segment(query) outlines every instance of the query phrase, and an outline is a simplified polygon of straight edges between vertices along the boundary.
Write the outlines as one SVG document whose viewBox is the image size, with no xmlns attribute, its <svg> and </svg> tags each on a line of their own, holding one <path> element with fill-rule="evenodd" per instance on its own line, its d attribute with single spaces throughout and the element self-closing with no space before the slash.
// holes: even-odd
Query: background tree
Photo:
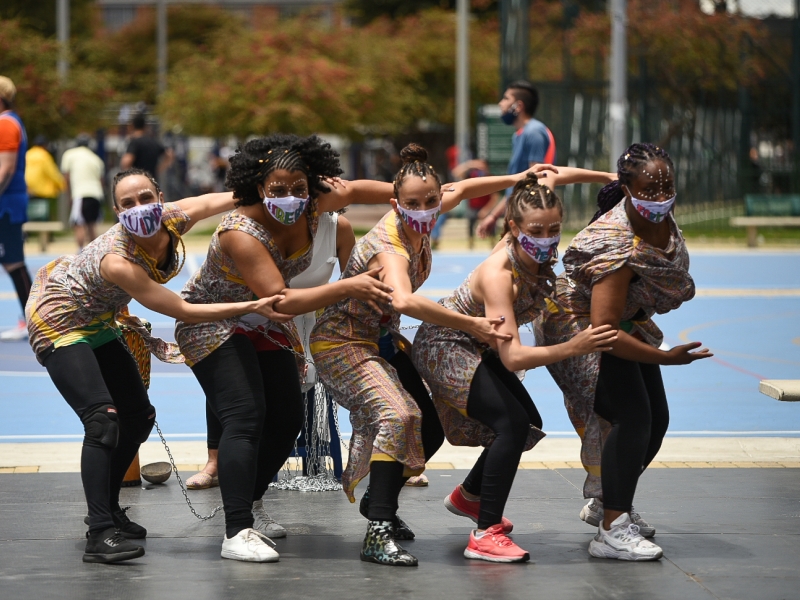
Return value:
<svg viewBox="0 0 800 600">
<path fill-rule="evenodd" d="M 113 97 L 113 89 L 105 73 L 80 64 L 73 64 L 67 81 L 63 83 L 58 79 L 57 70 L 58 43 L 54 40 L 38 34 L 16 21 L 0 21 L 0 72 L 13 80 L 17 88 L 17 107 L 31 138 L 38 134 L 44 134 L 51 139 L 72 135 L 84 129 L 93 130 L 98 124 L 98 115 Z"/>
</svg>

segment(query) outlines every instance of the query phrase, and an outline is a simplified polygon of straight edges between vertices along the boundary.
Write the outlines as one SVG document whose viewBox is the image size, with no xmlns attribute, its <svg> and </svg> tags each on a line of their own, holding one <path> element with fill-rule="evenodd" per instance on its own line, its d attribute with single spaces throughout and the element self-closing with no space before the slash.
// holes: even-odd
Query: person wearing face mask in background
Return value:
<svg viewBox="0 0 800 600">
<path fill-rule="evenodd" d="M 311 336 L 311 348 L 319 377 L 336 402 L 349 410 L 353 432 L 349 448 L 349 461 L 341 480 L 348 499 L 355 503 L 354 489 L 368 473 L 371 481 L 360 503 L 360 512 L 369 520 L 360 560 L 387 565 L 417 566 L 417 559 L 397 544 L 397 540 L 414 539 L 414 534 L 397 515 L 399 493 L 407 479 L 422 472 L 426 463 L 443 442 L 443 432 L 428 392 L 410 360 L 410 345 L 398 334 L 401 314 L 464 331 L 484 342 L 509 335 L 494 331 L 501 319 L 465 316 L 414 293 L 426 281 L 431 269 L 430 233 L 439 214 L 453 209 L 463 199 L 489 194 L 514 184 L 525 175 L 476 178 L 446 185 L 443 192 L 438 175 L 427 161 L 427 151 L 413 143 L 402 149 L 403 166 L 394 179 L 393 209 L 366 235 L 358 241 L 343 276 L 344 281 L 381 266 L 380 279 L 393 287 L 392 303 L 382 303 L 379 311 L 357 299 L 346 299 L 328 307 L 319 318 Z M 538 165 L 537 170 L 549 169 L 550 165 Z"/>
<path fill-rule="evenodd" d="M 414 339 L 413 364 L 431 388 L 436 409 L 449 442 L 457 446 L 484 446 L 484 451 L 463 483 L 444 499 L 449 512 L 469 518 L 478 523 L 463 554 L 467 558 L 496 562 L 525 562 L 530 555 L 507 537 L 514 526 L 503 514 L 522 452 L 531 448 L 543 437 L 542 420 L 533 401 L 515 373 L 608 347 L 617 337 L 612 327 L 588 328 L 556 346 L 528 347 L 520 343 L 519 327 L 534 320 L 545 307 L 545 298 L 552 293 L 563 212 L 562 202 L 553 191 L 554 186 L 576 183 L 606 182 L 613 178 L 612 174 L 560 167 L 557 173 L 530 174 L 515 186 L 509 199 L 504 236 L 491 255 L 475 269 L 452 295 L 439 301 L 443 307 L 471 317 L 503 318 L 498 330 L 508 334 L 509 340 L 496 340 L 489 344 L 458 330 L 428 323 L 423 324 Z"/>
<path fill-rule="evenodd" d="M 336 211 L 353 203 L 389 203 L 392 187 L 390 183 L 362 180 L 343 183 L 333 180 L 341 174 L 338 154 L 319 138 L 277 134 L 248 141 L 231 157 L 226 186 L 233 191 L 237 209 L 225 216 L 213 236 L 206 259 L 181 292 L 187 302 L 209 304 L 282 294 L 274 309 L 294 315 L 308 313 L 347 298 L 356 298 L 375 307 L 390 299 L 391 287 L 375 279 L 381 268 L 372 268 L 358 277 L 298 290 L 286 284 L 310 266 L 321 213 Z M 226 531 L 221 552 L 223 558 L 253 562 L 275 562 L 280 559 L 269 536 L 254 528 L 255 508 L 291 452 L 303 423 L 303 400 L 300 380 L 305 364 L 302 341 L 293 322 L 280 322 L 252 314 L 205 324 L 176 323 L 176 340 L 206 395 L 208 407 L 222 426 L 218 447 L 218 475 L 225 516 Z"/>
<path fill-rule="evenodd" d="M 512 137 L 512 154 L 508 167 L 508 174 L 522 173 L 535 163 L 556 164 L 556 144 L 552 132 L 540 121 L 534 118 L 539 102 L 538 90 L 529 82 L 520 79 L 509 85 L 498 104 L 501 110 L 501 119 L 506 125 L 513 126 L 515 131 Z M 478 235 L 482 238 L 493 234 L 496 222 L 505 214 L 506 203 L 512 190 L 509 188 L 501 199 L 492 208 L 479 224 L 477 228 Z"/>
<path fill-rule="evenodd" d="M 165 204 L 158 184 L 143 171 L 136 169 L 118 173 L 112 185 L 114 208 L 121 221 L 84 248 L 80 254 L 63 256 L 39 269 L 25 309 L 30 343 L 38 361 L 45 367 L 54 384 L 84 425 L 85 433 L 81 461 L 81 476 L 88 506 L 89 528 L 83 562 L 112 563 L 142 556 L 145 549 L 127 540 L 145 538 L 147 529 L 131 521 L 119 506 L 119 493 L 124 474 L 153 427 L 155 415 L 136 362 L 122 338 L 120 324 L 138 332 L 151 352 L 164 362 L 184 362 L 177 346 L 151 336 L 146 327 L 126 309 L 133 298 L 153 311 L 190 322 L 212 321 L 255 312 L 275 319 L 291 319 L 270 308 L 281 296 L 235 303 L 209 305 L 189 304 L 162 285 L 180 272 L 185 256 L 182 238 L 194 222 L 233 208 L 232 194 L 212 194 Z"/>
<path fill-rule="evenodd" d="M 689 254 L 672 212 L 676 196 L 674 166 L 666 150 L 651 144 L 639 143 L 631 145 L 618 161 L 618 180 L 606 185 L 597 196 L 599 209 L 591 223 L 574 238 L 563 258 L 565 272 L 557 277 L 555 301 L 535 329 L 538 344 L 559 344 L 589 326 L 598 327 L 609 325 L 620 330 L 613 348 L 567 359 L 547 367 L 562 391 L 570 419 L 582 439 L 581 460 L 588 474 L 583 491 L 589 502 L 580 513 L 581 519 L 599 528 L 590 544 L 589 552 L 593 557 L 636 561 L 661 559 L 662 549 L 646 539 L 656 532 L 632 507 L 639 477 L 657 454 L 668 427 L 669 412 L 659 365 L 681 365 L 712 356 L 698 341 L 662 350 L 663 335 L 651 316 L 666 313 L 695 297 L 695 284 L 689 273 Z"/>
</svg>

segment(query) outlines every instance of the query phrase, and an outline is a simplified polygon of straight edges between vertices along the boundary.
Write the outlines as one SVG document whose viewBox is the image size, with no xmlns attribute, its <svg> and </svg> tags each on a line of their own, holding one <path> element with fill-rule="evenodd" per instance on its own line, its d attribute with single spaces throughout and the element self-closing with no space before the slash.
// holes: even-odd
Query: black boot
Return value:
<svg viewBox="0 0 800 600">
<path fill-rule="evenodd" d="M 360 555 L 362 561 L 394 566 L 418 566 L 418 560 L 404 549 L 396 542 L 393 534 L 394 528 L 391 521 L 369 521 L 368 528 Z"/>
<path fill-rule="evenodd" d="M 138 558 L 145 554 L 145 549 L 126 540 L 118 531 L 113 527 L 105 530 L 93 533 L 89 533 L 83 558 L 83 562 L 94 563 L 111 563 Z"/>
<path fill-rule="evenodd" d="M 126 512 L 131 507 L 121 508 L 112 511 L 112 520 L 122 536 L 128 539 L 141 539 L 145 538 L 147 534 L 147 530 L 143 527 L 132 521 L 127 517 Z"/>
<path fill-rule="evenodd" d="M 392 520 L 392 524 L 394 531 L 393 537 L 397 540 L 406 541 L 415 540 L 415 535 L 408 525 L 401 519 L 396 514 Z M 369 488 L 368 486 L 359 504 L 359 510 L 360 514 L 369 520 L 368 512 L 369 504 Z"/>
</svg>

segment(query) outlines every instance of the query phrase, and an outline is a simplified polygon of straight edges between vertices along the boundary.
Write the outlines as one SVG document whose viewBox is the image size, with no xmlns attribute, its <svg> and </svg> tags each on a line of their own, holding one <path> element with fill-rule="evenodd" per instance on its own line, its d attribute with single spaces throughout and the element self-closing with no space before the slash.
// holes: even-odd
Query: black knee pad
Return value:
<svg viewBox="0 0 800 600">
<path fill-rule="evenodd" d="M 85 431 L 84 443 L 91 445 L 106 447 L 113 449 L 117 446 L 119 435 L 119 423 L 117 409 L 111 404 L 98 404 L 87 409 L 81 417 Z"/>
<path fill-rule="evenodd" d="M 154 407 L 151 405 L 145 409 L 133 414 L 124 414 L 122 421 L 122 425 L 130 435 L 133 441 L 140 444 L 146 442 L 154 426 L 156 412 Z"/>
</svg>

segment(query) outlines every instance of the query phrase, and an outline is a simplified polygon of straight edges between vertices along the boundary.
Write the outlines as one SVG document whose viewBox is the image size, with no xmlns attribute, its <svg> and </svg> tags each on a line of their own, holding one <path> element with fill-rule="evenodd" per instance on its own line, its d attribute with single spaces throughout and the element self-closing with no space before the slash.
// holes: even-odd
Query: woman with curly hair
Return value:
<svg viewBox="0 0 800 600">
<path fill-rule="evenodd" d="M 196 221 L 232 209 L 233 199 L 231 193 L 211 194 L 165 204 L 158 184 L 144 171 L 135 169 L 119 173 L 113 180 L 112 197 L 120 223 L 85 247 L 80 254 L 61 257 L 39 269 L 25 310 L 31 346 L 61 394 L 82 421 L 85 431 L 81 460 L 81 475 L 88 508 L 89 528 L 83 562 L 112 563 L 143 556 L 144 549 L 128 540 L 146 538 L 147 530 L 129 519 L 119 504 L 119 493 L 125 472 L 153 427 L 155 413 L 135 360 L 122 337 L 121 324 L 141 335 L 150 351 L 165 362 L 184 362 L 176 346 L 154 337 L 127 308 L 132 298 L 154 311 L 191 323 L 226 319 L 255 312 L 269 318 L 278 315 L 270 307 L 281 296 L 273 294 L 262 299 L 242 298 L 240 302 L 209 305 L 187 303 L 163 285 L 180 273 L 185 256 L 182 237 Z"/>
<path fill-rule="evenodd" d="M 347 298 L 329 306 L 320 317 L 311 336 L 311 349 L 319 376 L 336 401 L 349 410 L 353 432 L 349 448 L 349 460 L 341 482 L 350 501 L 355 503 L 354 488 L 369 473 L 370 483 L 359 508 L 369 522 L 360 559 L 386 565 L 417 566 L 418 560 L 396 542 L 415 535 L 397 515 L 399 493 L 408 477 L 422 473 L 426 461 L 440 448 L 444 435 L 431 399 L 410 360 L 410 346 L 398 333 L 401 314 L 463 331 L 483 342 L 511 338 L 494 330 L 502 320 L 460 314 L 414 293 L 426 281 L 431 269 L 430 233 L 439 214 L 455 207 L 463 199 L 489 194 L 514 184 L 526 175 L 476 178 L 455 183 L 442 193 L 439 177 L 427 161 L 427 151 L 412 143 L 401 151 L 403 165 L 395 178 L 391 210 L 356 246 L 343 276 L 343 282 L 382 267 L 379 277 L 393 288 L 392 303 L 382 303 L 380 311 L 356 298 Z M 537 165 L 536 170 L 552 167 Z"/>
<path fill-rule="evenodd" d="M 607 324 L 620 331 L 613 348 L 563 360 L 547 367 L 562 391 L 569 416 L 582 440 L 581 460 L 588 475 L 583 489 L 585 497 L 591 499 L 581 512 L 581 518 L 599 528 L 588 549 L 593 557 L 637 561 L 658 560 L 663 549 L 646 539 L 656 533 L 633 508 L 633 500 L 639 477 L 657 454 L 668 427 L 669 412 L 659 365 L 681 365 L 712 356 L 698 341 L 662 351 L 663 334 L 653 321 L 652 315 L 668 313 L 694 297 L 696 287 L 689 273 L 689 254 L 672 212 L 676 198 L 674 165 L 665 150 L 651 144 L 632 144 L 617 162 L 618 179 L 604 187 L 598 195 L 599 209 L 591 223 L 574 238 L 563 258 L 565 272 L 557 277 L 555 303 L 544 313 L 541 328 L 537 328 L 537 342 L 544 344 L 560 344 L 590 325 L 597 328 Z"/>
<path fill-rule="evenodd" d="M 562 343 L 552 346 L 528 347 L 520 343 L 519 327 L 534 320 L 545 308 L 545 298 L 553 292 L 554 270 L 562 225 L 563 205 L 552 189 L 557 185 L 610 181 L 614 175 L 561 167 L 558 173 L 531 174 L 515 185 L 508 202 L 504 237 L 489 257 L 475 269 L 452 295 L 439 301 L 441 306 L 471 317 L 504 318 L 497 331 L 509 334 L 509 341 L 499 340 L 486 344 L 467 333 L 448 327 L 424 323 L 415 337 L 413 363 L 431 388 L 434 403 L 448 441 L 455 446 L 484 446 L 484 451 L 462 484 L 444 499 L 445 507 L 452 513 L 469 518 L 477 523 L 477 529 L 471 531 L 464 557 L 492 562 L 525 562 L 530 554 L 507 537 L 514 525 L 503 516 L 522 452 L 531 448 L 543 437 L 542 420 L 533 401 L 515 373 L 608 347 L 616 338 L 611 326 L 588 328 Z"/>
<path fill-rule="evenodd" d="M 344 185 L 327 183 L 341 174 L 337 153 L 320 138 L 276 134 L 245 143 L 232 158 L 226 185 L 232 190 L 238 208 L 225 216 L 213 236 L 206 260 L 181 293 L 189 303 L 208 304 L 266 297 L 279 293 L 284 297 L 273 306 L 286 317 L 269 320 L 253 314 L 206 324 L 176 323 L 176 340 L 205 393 L 210 408 L 222 426 L 218 452 L 219 479 L 226 521 L 221 557 L 252 562 L 273 562 L 280 559 L 269 538 L 254 528 L 253 503 L 260 499 L 289 455 L 302 425 L 303 410 L 299 371 L 303 366 L 302 343 L 289 316 L 313 311 L 346 298 L 357 298 L 376 308 L 379 302 L 391 302 L 391 287 L 375 278 L 381 268 L 371 269 L 356 278 L 304 289 L 287 288 L 287 282 L 309 267 L 320 213 L 338 210 L 352 203 L 386 203 L 391 195 L 391 184 L 371 181 L 353 181 Z"/>
</svg>

